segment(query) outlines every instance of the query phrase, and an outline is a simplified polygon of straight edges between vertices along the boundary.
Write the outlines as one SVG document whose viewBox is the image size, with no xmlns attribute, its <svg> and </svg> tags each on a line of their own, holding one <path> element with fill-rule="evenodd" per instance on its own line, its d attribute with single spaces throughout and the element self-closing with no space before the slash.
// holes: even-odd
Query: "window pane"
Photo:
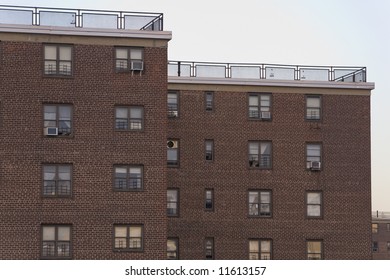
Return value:
<svg viewBox="0 0 390 280">
<path fill-rule="evenodd" d="M 168 149 L 167 151 L 167 155 L 168 161 L 176 161 L 178 157 L 178 155 L 177 157 L 178 153 L 177 149 Z"/>
<path fill-rule="evenodd" d="M 55 178 L 56 171 L 56 167 L 54 166 L 44 166 L 44 180 L 54 180 Z"/>
<path fill-rule="evenodd" d="M 130 110 L 130 118 L 141 119 L 142 117 L 142 108 L 140 108 L 132 107 Z"/>
<path fill-rule="evenodd" d="M 60 52 L 60 60 L 66 60 L 70 61 L 71 59 L 71 49 L 73 49 L 69 46 L 65 47 L 65 46 L 59 48 Z"/>
<path fill-rule="evenodd" d="M 44 226 L 43 229 L 43 239 L 44 241 L 48 241 L 55 240 L 55 227 L 53 226 Z"/>
<path fill-rule="evenodd" d="M 127 227 L 125 226 L 116 226 L 115 229 L 115 237 L 122 237 L 126 238 L 127 236 Z"/>
<path fill-rule="evenodd" d="M 71 107 L 69 106 L 59 106 L 59 120 L 71 120 Z"/>
<path fill-rule="evenodd" d="M 128 117 L 128 109 L 126 108 L 116 108 L 116 118 L 123 118 L 127 119 Z"/>
<path fill-rule="evenodd" d="M 177 190 L 168 190 L 167 193 L 167 201 L 170 202 L 177 202 Z"/>
<path fill-rule="evenodd" d="M 137 177 L 137 178 L 141 176 L 141 168 L 139 167 L 130 167 L 130 176 L 133 177 Z"/>
<path fill-rule="evenodd" d="M 321 193 L 307 193 L 307 203 L 310 204 L 321 204 Z"/>
<path fill-rule="evenodd" d="M 306 102 L 307 100 L 307 107 L 315 107 L 319 108 L 320 106 L 320 98 L 318 97 L 307 97 Z"/>
<path fill-rule="evenodd" d="M 261 203 L 270 203 L 270 192 L 261 192 Z"/>
<path fill-rule="evenodd" d="M 61 241 L 70 241 L 70 227 L 68 226 L 59 226 L 58 229 L 58 240 Z"/>
<path fill-rule="evenodd" d="M 168 239 L 167 242 L 167 251 L 176 251 L 177 249 L 177 245 L 176 240 L 172 240 Z"/>
<path fill-rule="evenodd" d="M 45 59 L 48 60 L 56 60 L 56 46 L 45 46 Z"/>
<path fill-rule="evenodd" d="M 270 96 L 268 95 L 261 95 L 261 106 L 264 107 L 269 107 L 270 105 Z"/>
<path fill-rule="evenodd" d="M 252 203 L 258 203 L 259 201 L 258 196 L 258 192 L 249 192 L 249 202 Z"/>
<path fill-rule="evenodd" d="M 168 93 L 168 103 L 171 104 L 171 103 L 176 104 L 177 102 L 177 94 L 175 93 Z"/>
<path fill-rule="evenodd" d="M 212 199 L 212 191 L 211 190 L 207 190 L 206 193 L 206 199 Z"/>
<path fill-rule="evenodd" d="M 309 241 L 308 244 L 308 253 L 321 253 L 321 242 L 319 241 Z"/>
<path fill-rule="evenodd" d="M 307 147 L 307 156 L 315 157 L 319 157 L 321 154 L 321 150 L 320 145 L 316 144 L 308 144 Z"/>
<path fill-rule="evenodd" d="M 269 155 L 271 152 L 271 144 L 269 143 L 261 143 L 261 154 L 264 155 Z"/>
<path fill-rule="evenodd" d="M 258 252 L 259 250 L 259 242 L 256 240 L 253 240 L 249 241 L 249 251 L 252 252 Z"/>
<path fill-rule="evenodd" d="M 308 216 L 320 217 L 321 215 L 321 206 L 319 205 L 309 205 L 308 204 L 307 209 Z"/>
<path fill-rule="evenodd" d="M 44 107 L 44 116 L 45 120 L 56 120 L 56 106 L 51 106 L 47 105 L 45 106 Z"/>
<path fill-rule="evenodd" d="M 71 178 L 70 173 L 71 173 L 70 171 L 71 167 L 69 166 L 58 166 L 58 176 L 60 180 L 70 180 Z"/>
<path fill-rule="evenodd" d="M 258 96 L 249 96 L 249 106 L 258 106 L 259 104 Z"/>
<path fill-rule="evenodd" d="M 128 50 L 126 49 L 116 49 L 116 58 L 119 59 L 127 59 L 128 57 Z"/>
<path fill-rule="evenodd" d="M 138 226 L 131 226 L 130 229 L 130 237 L 142 237 L 142 227 Z"/>
<path fill-rule="evenodd" d="M 261 241 L 261 252 L 271 252 L 271 242 L 269 240 L 263 241 L 265 240 Z"/>
<path fill-rule="evenodd" d="M 127 168 L 123 167 L 116 167 L 115 170 L 115 174 L 116 178 L 126 178 L 127 176 Z"/>
<path fill-rule="evenodd" d="M 132 57 L 129 57 L 133 60 L 142 60 L 142 49 L 131 49 L 130 52 L 130 56 Z"/>
<path fill-rule="evenodd" d="M 249 143 L 249 154 L 252 155 L 258 155 L 259 153 L 259 147 L 258 143 Z"/>
</svg>

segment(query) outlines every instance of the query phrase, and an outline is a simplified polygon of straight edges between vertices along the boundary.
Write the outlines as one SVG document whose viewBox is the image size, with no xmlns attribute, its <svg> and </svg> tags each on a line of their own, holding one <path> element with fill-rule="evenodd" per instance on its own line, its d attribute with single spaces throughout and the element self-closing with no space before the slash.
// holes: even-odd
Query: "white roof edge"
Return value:
<svg viewBox="0 0 390 280">
<path fill-rule="evenodd" d="M 145 39 L 149 39 L 172 40 L 172 32 L 168 31 L 150 31 L 140 30 L 118 29 L 92 28 L 65 27 L 51 26 L 46 26 L 14 25 L 10 25 L 0 24 L 0 32 L 11 33 L 22 33 L 37 34 L 60 35 L 89 36 L 106 37 L 136 38 Z"/>
<path fill-rule="evenodd" d="M 168 76 L 168 83 L 185 84 L 203 84 L 226 85 L 258 86 L 288 87 L 313 88 L 322 88 L 345 89 L 356 89 L 371 90 L 375 89 L 375 83 L 369 82 L 343 82 L 321 81 L 283 80 L 251 79 L 223 78 L 214 78 L 186 77 Z"/>
</svg>

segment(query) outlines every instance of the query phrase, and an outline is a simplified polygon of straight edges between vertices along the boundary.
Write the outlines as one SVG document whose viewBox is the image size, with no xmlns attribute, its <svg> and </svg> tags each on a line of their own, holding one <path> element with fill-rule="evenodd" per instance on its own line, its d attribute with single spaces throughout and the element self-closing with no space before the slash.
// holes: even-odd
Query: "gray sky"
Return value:
<svg viewBox="0 0 390 280">
<path fill-rule="evenodd" d="M 390 0 L 328 0 L 324 1 L 304 0 L 198 0 L 194 1 L 184 0 L 112 0 L 108 1 L 88 0 L 0 0 L 0 4 L 89 9 L 98 9 L 132 11 L 159 12 L 164 13 L 164 29 L 173 32 L 173 38 L 169 44 L 169 59 L 176 60 L 227 62 L 275 63 L 301 65 L 366 66 L 368 81 L 376 83 L 376 88 L 373 92 L 371 100 L 372 144 L 372 190 L 373 210 L 390 211 L 390 187 L 390 174 L 388 160 L 390 156 L 390 131 L 388 127 L 390 115 L 386 113 L 390 104 L 390 84 L 388 76 L 390 72 Z"/>
</svg>

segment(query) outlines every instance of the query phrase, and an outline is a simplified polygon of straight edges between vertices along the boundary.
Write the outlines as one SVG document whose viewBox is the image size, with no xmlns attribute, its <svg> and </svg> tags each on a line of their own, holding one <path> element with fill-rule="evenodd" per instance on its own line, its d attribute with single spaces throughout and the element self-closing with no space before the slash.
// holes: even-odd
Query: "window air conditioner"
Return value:
<svg viewBox="0 0 390 280">
<path fill-rule="evenodd" d="M 268 119 L 266 120 L 271 119 L 271 112 L 261 112 L 261 119 Z"/>
<path fill-rule="evenodd" d="M 169 148 L 173 149 L 174 148 L 178 148 L 178 144 L 177 141 L 170 140 L 168 141 L 167 142 L 167 148 Z"/>
<path fill-rule="evenodd" d="M 142 71 L 143 69 L 143 61 L 131 61 L 131 70 L 136 71 Z"/>
<path fill-rule="evenodd" d="M 44 135 L 47 136 L 58 136 L 58 128 L 56 127 L 45 127 L 44 130 Z"/>
<path fill-rule="evenodd" d="M 321 168 L 321 162 L 315 161 L 314 161 L 310 163 L 310 169 L 313 170 L 320 170 Z"/>
</svg>

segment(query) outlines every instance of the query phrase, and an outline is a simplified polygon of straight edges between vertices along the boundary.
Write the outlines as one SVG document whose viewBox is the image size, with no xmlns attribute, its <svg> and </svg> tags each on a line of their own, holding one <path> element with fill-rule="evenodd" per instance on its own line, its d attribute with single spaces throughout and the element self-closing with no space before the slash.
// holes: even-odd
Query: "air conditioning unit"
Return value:
<svg viewBox="0 0 390 280">
<path fill-rule="evenodd" d="M 173 140 L 169 140 L 168 142 L 167 140 L 167 148 L 172 148 L 170 149 L 177 148 L 178 148 L 178 141 Z"/>
<path fill-rule="evenodd" d="M 131 61 L 131 70 L 136 71 L 142 71 L 143 69 L 143 61 Z"/>
<path fill-rule="evenodd" d="M 312 161 L 310 164 L 310 169 L 313 170 L 320 170 L 321 168 L 321 162 L 316 161 Z"/>
<path fill-rule="evenodd" d="M 56 127 L 45 127 L 44 130 L 44 135 L 47 136 L 58 136 L 58 128 Z"/>
<path fill-rule="evenodd" d="M 267 119 L 267 120 L 271 119 L 271 112 L 261 112 L 261 119 Z"/>
</svg>

